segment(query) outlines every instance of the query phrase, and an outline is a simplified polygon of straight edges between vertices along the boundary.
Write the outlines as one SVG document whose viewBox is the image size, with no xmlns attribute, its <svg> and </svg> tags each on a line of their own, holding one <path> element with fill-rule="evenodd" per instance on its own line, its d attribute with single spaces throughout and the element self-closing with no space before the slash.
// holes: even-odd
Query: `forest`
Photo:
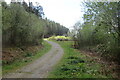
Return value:
<svg viewBox="0 0 120 80">
<path fill-rule="evenodd" d="M 119 59 L 120 55 L 120 2 L 89 2 L 85 2 L 83 5 L 86 7 L 84 16 L 83 17 L 84 23 L 77 22 L 74 26 L 74 30 L 72 31 L 74 34 L 73 36 L 75 40 L 75 47 L 80 49 L 84 49 L 88 51 L 95 52 L 95 53 L 100 55 L 106 59 L 112 61 L 117 61 L 119 64 L 120 58 Z"/>
<path fill-rule="evenodd" d="M 0 9 L 2 12 L 0 15 L 2 27 L 2 31 L 0 31 L 1 34 L 2 32 L 2 65 L 3 77 L 6 78 L 27 78 L 25 77 L 32 78 L 109 78 L 115 78 L 120 79 L 120 23 L 120 1 L 116 2 L 112 2 L 108 1 L 104 2 L 88 2 L 84 1 L 80 3 L 83 8 L 83 12 L 84 12 L 82 19 L 83 21 L 79 20 L 72 26 L 72 30 L 58 22 L 48 19 L 45 12 L 44 11 L 44 7 L 43 7 L 38 3 L 36 3 L 36 7 L 32 2 L 25 2 L 24 0 L 20 2 L 12 2 L 12 0 L 11 0 L 11 4 L 7 4 L 5 1 L 0 3 Z M 11 73 L 16 71 L 15 74 Z M 0 63 L 1 65 L 1 61 L 0 59 Z M 25 66 L 25 68 L 21 67 Z"/>
<path fill-rule="evenodd" d="M 17 47 L 31 45 L 40 44 L 42 43 L 42 39 L 45 37 L 49 37 L 53 35 L 67 35 L 67 33 L 69 30 L 69 29 L 60 24 L 50 20 L 46 18 L 44 20 L 44 14 L 42 6 L 38 5 L 37 6 L 33 6 L 32 2 L 29 2 L 29 6 L 26 2 L 10 2 L 12 3 L 8 5 L 6 2 L 2 2 L 2 26 L 3 24 L 2 31 L 2 37 L 3 35 L 2 39 L 3 47 L 12 46 L 19 46 Z"/>
</svg>

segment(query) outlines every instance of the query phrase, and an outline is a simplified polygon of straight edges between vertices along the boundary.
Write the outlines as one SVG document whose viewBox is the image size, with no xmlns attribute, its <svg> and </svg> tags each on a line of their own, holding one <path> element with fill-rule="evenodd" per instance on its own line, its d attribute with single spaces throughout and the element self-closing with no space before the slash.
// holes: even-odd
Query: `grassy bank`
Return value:
<svg viewBox="0 0 120 80">
<path fill-rule="evenodd" d="M 100 70 L 104 67 L 101 66 L 105 66 L 105 65 L 97 63 L 97 62 L 92 60 L 95 58 L 86 56 L 85 55 L 81 53 L 77 50 L 73 49 L 71 46 L 73 43 L 70 41 L 54 41 L 58 43 L 59 43 L 64 50 L 64 54 L 63 57 L 60 62 L 56 65 L 54 69 L 50 74 L 48 77 L 49 78 L 106 78 L 111 77 L 109 73 L 109 71 L 108 71 L 105 73 L 104 73 Z"/>
<path fill-rule="evenodd" d="M 40 57 L 46 53 L 51 49 L 51 45 L 49 44 L 45 41 L 43 43 L 44 48 L 43 49 L 39 49 L 41 50 L 39 51 L 33 56 L 29 56 L 22 60 L 17 60 L 12 63 L 13 64 L 3 66 L 2 69 L 2 73 L 3 75 L 9 72 L 15 71 L 15 70 L 20 68 L 30 63 Z"/>
</svg>

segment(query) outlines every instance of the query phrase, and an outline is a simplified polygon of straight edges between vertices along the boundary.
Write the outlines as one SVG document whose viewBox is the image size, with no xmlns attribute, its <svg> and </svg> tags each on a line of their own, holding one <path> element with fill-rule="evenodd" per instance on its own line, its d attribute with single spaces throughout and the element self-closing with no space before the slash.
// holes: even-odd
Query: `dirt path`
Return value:
<svg viewBox="0 0 120 80">
<path fill-rule="evenodd" d="M 51 41 L 47 41 L 48 43 L 52 45 L 52 49 L 47 53 L 35 61 L 28 65 L 20 69 L 15 71 L 15 72 L 7 74 L 8 75 L 3 76 L 3 78 L 46 78 L 48 76 L 48 72 L 50 72 L 53 68 L 53 67 L 61 58 L 63 54 L 63 50 L 60 46 L 60 45 L 56 43 Z"/>
</svg>

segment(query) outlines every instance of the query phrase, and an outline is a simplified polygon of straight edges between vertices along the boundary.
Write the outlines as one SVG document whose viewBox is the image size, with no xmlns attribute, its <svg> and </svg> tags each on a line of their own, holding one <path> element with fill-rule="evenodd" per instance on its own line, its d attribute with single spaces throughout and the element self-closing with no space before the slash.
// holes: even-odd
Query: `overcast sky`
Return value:
<svg viewBox="0 0 120 80">
<path fill-rule="evenodd" d="M 80 11 L 82 11 L 82 7 L 80 5 L 82 0 L 30 0 L 30 1 L 35 3 L 36 2 L 40 3 L 40 4 L 43 8 L 45 14 L 45 18 L 46 17 L 49 19 L 59 23 L 62 25 L 67 26 L 65 27 L 71 28 L 76 22 L 81 20 L 82 22 L 82 18 L 83 12 Z M 9 2 L 12 0 L 6 0 L 5 1 Z M 28 0 L 24 0 L 27 2 L 28 2 Z"/>
</svg>

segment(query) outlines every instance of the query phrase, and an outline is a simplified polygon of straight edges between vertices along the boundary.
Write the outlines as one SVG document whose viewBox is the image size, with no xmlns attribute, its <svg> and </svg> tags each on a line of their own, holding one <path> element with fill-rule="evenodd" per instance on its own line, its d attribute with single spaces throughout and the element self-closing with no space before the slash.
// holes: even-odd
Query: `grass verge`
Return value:
<svg viewBox="0 0 120 80">
<path fill-rule="evenodd" d="M 53 71 L 49 73 L 51 74 L 47 77 L 50 78 L 111 78 L 111 75 L 109 74 L 105 74 L 101 72 L 102 66 L 105 66 L 102 64 L 100 64 L 94 61 L 93 62 L 93 57 L 90 57 L 86 56 L 78 51 L 78 50 L 72 48 L 71 45 L 74 43 L 71 41 L 54 41 L 56 42 L 61 45 L 61 46 L 64 50 L 64 54 L 63 57 L 59 63 L 55 66 Z"/>
<path fill-rule="evenodd" d="M 43 44 L 44 48 L 37 52 L 37 54 L 33 56 L 27 57 L 27 59 L 19 60 L 14 61 L 12 64 L 8 65 L 2 66 L 2 74 L 4 75 L 9 72 L 12 72 L 28 64 L 37 59 L 46 53 L 51 49 L 51 45 L 45 41 L 43 41 Z"/>
</svg>

